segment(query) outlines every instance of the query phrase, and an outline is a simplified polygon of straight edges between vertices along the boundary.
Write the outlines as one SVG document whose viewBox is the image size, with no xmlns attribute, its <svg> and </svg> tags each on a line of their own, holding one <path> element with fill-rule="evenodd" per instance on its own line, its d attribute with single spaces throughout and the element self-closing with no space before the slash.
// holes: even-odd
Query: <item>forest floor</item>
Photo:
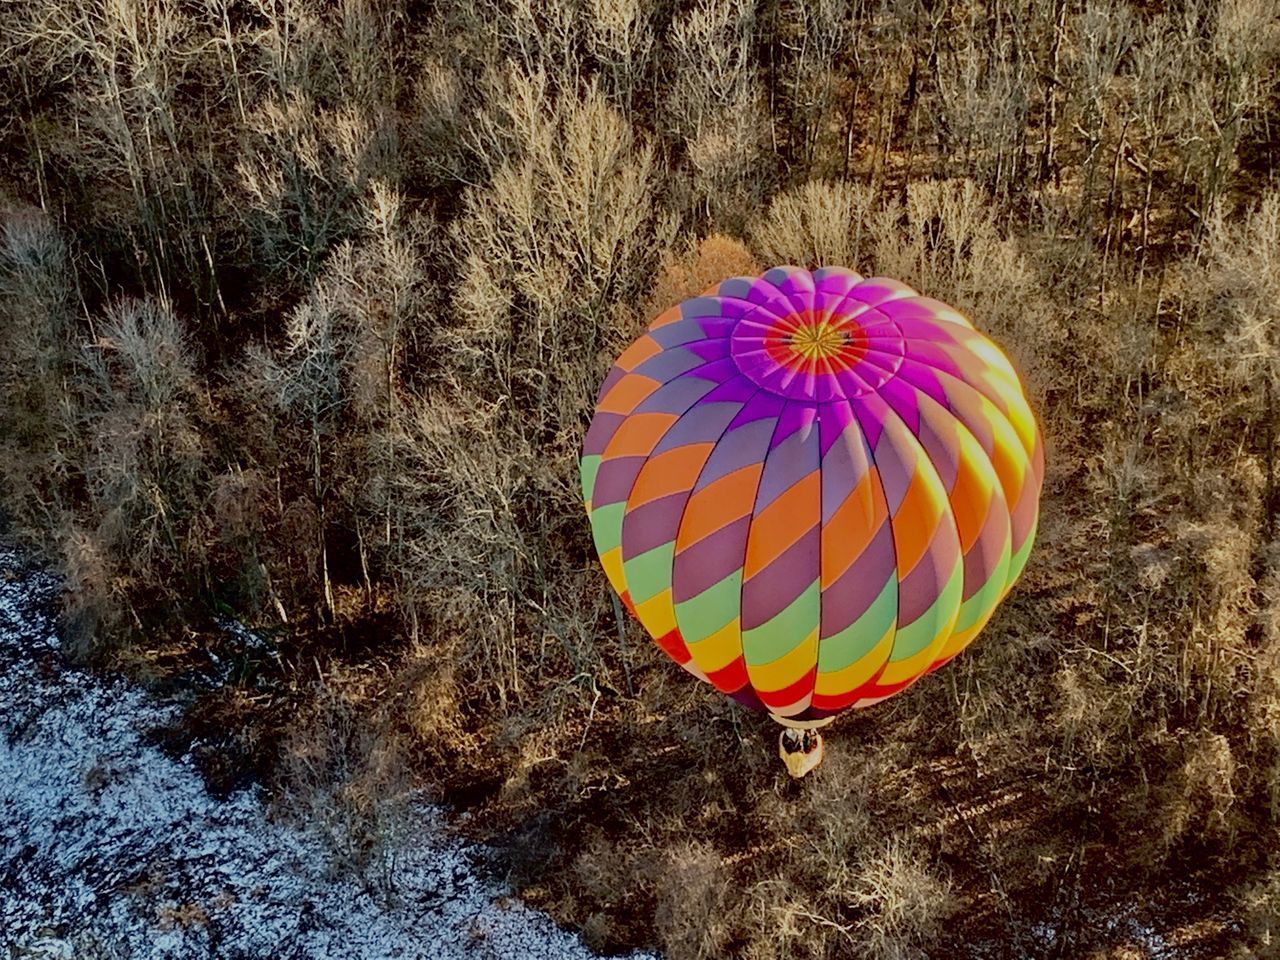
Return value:
<svg viewBox="0 0 1280 960">
<path fill-rule="evenodd" d="M 437 958 L 586 959 L 597 955 L 545 915 L 522 904 L 498 878 L 500 854 L 457 836 L 471 812 L 451 813 L 417 799 L 374 870 L 335 869 L 329 837 L 276 817 L 250 772 L 228 791 L 200 767 L 197 743 L 187 742 L 178 757 L 170 747 L 171 730 L 185 723 L 182 685 L 163 695 L 122 677 L 85 672 L 64 657 L 56 621 L 59 581 L 0 545 L 0 957 L 58 960 L 137 958 Z M 1091 944 L 1081 956 L 1111 960 L 1195 960 L 1226 955 L 1239 932 L 1238 920 L 1198 902 L 1191 889 L 1168 891 L 1167 903 L 1153 904 L 1098 890 L 1077 890 L 1074 906 L 1075 947 Z M 1061 935 L 1047 912 L 1045 922 L 1028 926 L 1021 946 L 1029 956 L 1061 957 Z M 1007 957 L 1009 943 L 969 941 L 966 957 Z"/>
<path fill-rule="evenodd" d="M 121 679 L 90 674 L 71 665 L 62 654 L 53 613 L 60 585 L 50 574 L 26 568 L 18 555 L 0 547 L 0 957 L 83 958 L 342 958 L 584 958 L 593 956 L 580 941 L 510 896 L 486 868 L 486 851 L 453 838 L 436 807 L 416 802 L 394 848 L 380 860 L 379 876 L 334 873 L 325 841 L 313 831 L 273 820 L 258 788 L 250 787 L 219 797 L 211 794 L 191 757 L 170 757 L 155 735 L 179 716 L 182 708 Z"/>
</svg>

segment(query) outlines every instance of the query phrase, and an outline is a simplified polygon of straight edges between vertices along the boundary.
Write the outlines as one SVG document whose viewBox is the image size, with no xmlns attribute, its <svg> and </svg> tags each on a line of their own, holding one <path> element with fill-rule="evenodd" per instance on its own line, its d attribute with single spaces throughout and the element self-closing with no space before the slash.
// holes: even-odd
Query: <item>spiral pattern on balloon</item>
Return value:
<svg viewBox="0 0 1280 960">
<path fill-rule="evenodd" d="M 603 383 L 580 461 L 584 498 L 600 563 L 624 603 L 669 656 L 695 675 L 751 707 L 794 719 L 816 719 L 889 697 L 955 656 L 977 635 L 1023 570 L 1034 538 L 1043 473 L 1042 440 L 1017 375 L 1003 352 L 956 310 L 893 279 L 864 277 L 846 269 L 778 267 L 757 278 L 734 278 L 665 312 L 621 355 Z"/>
</svg>

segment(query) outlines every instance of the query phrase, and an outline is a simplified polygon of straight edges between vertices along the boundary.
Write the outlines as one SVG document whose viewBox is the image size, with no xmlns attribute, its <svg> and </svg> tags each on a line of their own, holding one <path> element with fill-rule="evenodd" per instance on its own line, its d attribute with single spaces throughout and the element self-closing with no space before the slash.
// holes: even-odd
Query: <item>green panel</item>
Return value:
<svg viewBox="0 0 1280 960">
<path fill-rule="evenodd" d="M 589 502 L 592 498 L 595 480 L 602 457 L 598 454 L 581 457 L 580 464 L 580 471 L 582 484 L 583 498 L 585 502 Z"/>
<path fill-rule="evenodd" d="M 936 639 L 940 628 L 948 622 L 959 606 L 963 590 L 963 563 L 956 563 L 953 573 L 935 601 L 924 614 L 910 624 L 899 627 L 896 633 L 890 662 L 900 661 L 916 654 L 927 648 Z"/>
<path fill-rule="evenodd" d="M 1007 584 L 1011 586 L 1021 574 L 1028 560 L 1034 542 L 1038 527 L 1038 519 L 1032 526 L 1023 545 L 1010 562 Z"/>
<path fill-rule="evenodd" d="M 624 561 L 624 572 L 630 596 L 634 603 L 639 604 L 657 595 L 671 587 L 675 546 L 674 540 Z"/>
<path fill-rule="evenodd" d="M 743 632 L 743 650 L 746 663 L 753 666 L 766 664 L 776 660 L 790 652 L 816 629 L 820 612 L 820 579 L 816 579 L 790 604 L 767 622 L 755 628 Z"/>
<path fill-rule="evenodd" d="M 739 616 L 741 599 L 742 573 L 740 568 L 727 577 L 694 597 L 675 605 L 677 623 L 682 636 L 687 644 L 695 643 L 711 635 L 731 622 Z"/>
<path fill-rule="evenodd" d="M 622 524 L 626 506 L 625 501 L 594 508 L 591 514 L 591 523 L 594 539 L 598 553 L 602 555 L 621 545 Z"/>
<path fill-rule="evenodd" d="M 845 629 L 830 637 L 821 639 L 819 646 L 818 668 L 820 672 L 833 672 L 849 666 L 866 656 L 883 637 L 893 625 L 897 615 L 898 583 L 895 570 L 890 576 L 885 586 L 867 610 Z"/>
</svg>

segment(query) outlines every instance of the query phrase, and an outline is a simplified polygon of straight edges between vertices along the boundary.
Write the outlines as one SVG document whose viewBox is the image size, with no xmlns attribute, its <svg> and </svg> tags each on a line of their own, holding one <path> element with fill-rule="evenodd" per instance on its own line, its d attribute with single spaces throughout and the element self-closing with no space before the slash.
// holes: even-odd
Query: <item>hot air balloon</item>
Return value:
<svg viewBox="0 0 1280 960">
<path fill-rule="evenodd" d="M 783 724 L 779 749 L 793 775 L 801 775 L 821 759 L 820 727 L 845 710 L 867 707 L 905 689 L 961 652 L 982 629 L 1023 570 L 1034 539 L 1043 471 L 1042 440 L 1017 375 L 1004 353 L 960 312 L 895 280 L 829 267 L 811 271 L 784 265 L 755 278 L 734 277 L 662 313 L 618 359 L 602 385 L 580 462 L 584 499 L 598 556 L 612 587 L 664 652 L 694 676 Z"/>
</svg>

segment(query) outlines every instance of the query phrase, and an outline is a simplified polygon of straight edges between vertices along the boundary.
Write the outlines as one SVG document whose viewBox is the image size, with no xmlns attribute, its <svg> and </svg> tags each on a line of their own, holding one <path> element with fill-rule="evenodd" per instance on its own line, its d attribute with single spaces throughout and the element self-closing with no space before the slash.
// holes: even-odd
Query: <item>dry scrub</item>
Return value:
<svg viewBox="0 0 1280 960">
<path fill-rule="evenodd" d="M 198 675 L 212 653 L 235 666 L 228 684 L 197 693 L 185 737 L 211 734 L 210 779 L 262 776 L 286 812 L 327 829 L 336 868 L 363 871 L 380 890 L 404 800 L 419 785 L 468 810 L 522 894 L 608 949 L 659 943 L 671 957 L 1125 956 L 1125 917 L 1204 957 L 1275 955 L 1280 925 L 1280 497 L 1276 468 L 1280 369 L 1280 188 L 1276 181 L 1280 24 L 1267 0 L 1012 0 L 688 0 L 477 1 L 422 7 L 391 0 L 12 0 L 0 49 L 0 509 L 6 529 L 62 569 L 75 645 L 162 683 Z M 778 776 L 766 723 L 687 681 L 623 614 L 597 569 L 580 505 L 575 456 L 607 364 L 656 312 L 725 278 L 787 261 L 895 275 L 966 311 L 1009 350 L 1043 421 L 1049 464 L 1038 545 L 1024 578 L 972 651 L 901 697 L 839 723 L 824 767 L 801 787 Z M 217 624 L 229 614 L 258 628 L 265 648 L 238 646 Z"/>
</svg>

